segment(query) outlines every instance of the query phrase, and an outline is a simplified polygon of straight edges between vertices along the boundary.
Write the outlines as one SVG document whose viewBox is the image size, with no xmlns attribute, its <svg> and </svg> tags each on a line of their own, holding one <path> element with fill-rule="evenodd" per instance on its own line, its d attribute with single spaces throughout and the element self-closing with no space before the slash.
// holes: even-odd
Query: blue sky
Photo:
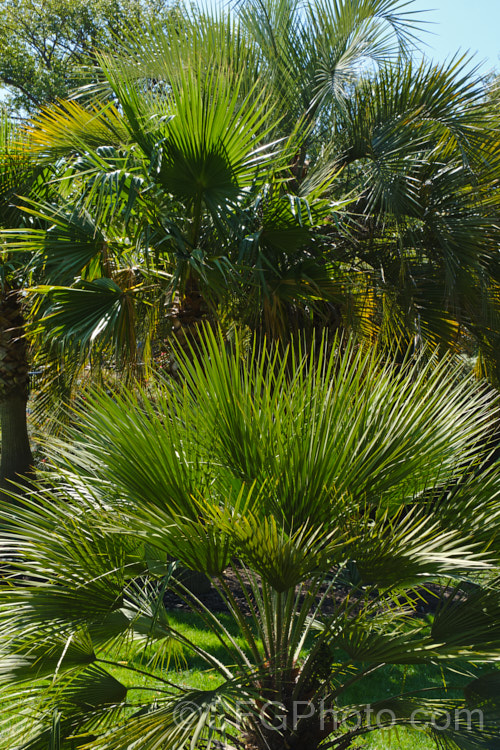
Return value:
<svg viewBox="0 0 500 750">
<path fill-rule="evenodd" d="M 424 51 L 428 57 L 441 60 L 447 58 L 459 49 L 476 53 L 477 62 L 484 61 L 482 68 L 484 72 L 494 68 L 500 71 L 500 0 L 414 0 L 407 10 L 429 11 L 421 14 L 422 19 L 433 22 L 425 25 L 430 32 L 424 35 L 427 46 Z"/>
</svg>

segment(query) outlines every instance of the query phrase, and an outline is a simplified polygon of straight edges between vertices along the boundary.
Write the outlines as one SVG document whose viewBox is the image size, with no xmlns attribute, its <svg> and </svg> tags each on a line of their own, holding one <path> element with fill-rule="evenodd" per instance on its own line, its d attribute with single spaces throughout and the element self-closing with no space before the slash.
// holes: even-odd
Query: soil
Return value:
<svg viewBox="0 0 500 750">
<path fill-rule="evenodd" d="M 411 614 L 420 618 L 436 612 L 446 592 L 445 587 L 435 584 L 428 584 L 415 589 L 412 599 Z M 236 602 L 245 614 L 250 614 L 250 610 L 236 573 L 232 570 L 227 570 L 224 575 L 224 579 Z M 325 615 L 332 614 L 346 598 L 352 590 L 348 586 L 337 585 L 324 602 L 322 610 Z M 196 593 L 196 597 L 212 612 L 227 612 L 227 607 L 224 601 L 213 585 L 207 593 Z M 167 610 L 192 611 L 192 606 L 169 589 L 164 596 L 164 603 Z M 408 606 L 408 601 L 401 601 L 402 606 Z"/>
</svg>

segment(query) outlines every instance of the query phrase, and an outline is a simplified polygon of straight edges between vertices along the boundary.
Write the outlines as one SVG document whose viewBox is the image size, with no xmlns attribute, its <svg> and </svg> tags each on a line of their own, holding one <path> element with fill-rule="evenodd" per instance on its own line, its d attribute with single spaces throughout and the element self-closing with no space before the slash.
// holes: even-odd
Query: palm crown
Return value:
<svg viewBox="0 0 500 750">
<path fill-rule="evenodd" d="M 412 65 L 397 55 L 409 55 L 417 26 L 403 5 L 387 0 L 368 0 L 356 3 L 314 3 L 264 2 L 243 4 L 236 14 L 207 16 L 191 11 L 172 15 L 166 27 L 128 35 L 115 56 L 101 54 L 102 77 L 92 107 L 69 101 L 43 111 L 32 124 L 31 143 L 39 158 L 58 159 L 58 204 L 35 203 L 26 211 L 48 223 L 49 231 L 27 229 L 9 236 L 10 247 L 34 252 L 48 283 L 37 290 L 47 298 L 41 304 L 41 326 L 58 344 L 113 347 L 118 356 L 136 362 L 138 339 L 143 359 L 164 309 L 183 323 L 211 315 L 232 315 L 254 328 L 282 338 L 290 331 L 318 325 L 353 327 L 371 340 L 429 342 L 457 348 L 474 341 L 482 356 L 479 365 L 495 376 L 497 194 L 489 189 L 498 172 L 492 108 L 485 105 L 481 81 L 458 60 L 449 66 Z"/>
<path fill-rule="evenodd" d="M 450 363 L 423 362 L 395 368 L 350 343 L 324 345 L 305 358 L 298 347 L 281 356 L 273 347 L 230 345 L 207 329 L 198 359 L 180 354 L 180 382 L 159 383 L 152 400 L 147 392 L 95 396 L 87 402 L 71 444 L 61 444 L 53 456 L 59 466 L 19 508 L 1 511 L 12 569 L 26 576 L 5 589 L 0 613 L 3 668 L 9 682 L 4 699 L 18 714 L 19 725 L 9 737 L 9 747 L 45 747 L 51 734 L 69 748 L 73 742 L 95 748 L 195 748 L 222 738 L 232 747 L 346 747 L 362 734 L 381 727 L 366 721 L 366 709 L 390 711 L 393 723 L 407 724 L 418 714 L 417 724 L 451 747 L 488 747 L 496 731 L 498 674 L 458 676 L 465 663 L 496 661 L 500 646 L 498 585 L 493 579 L 485 587 L 465 585 L 468 574 L 493 569 L 497 562 L 498 477 L 495 471 L 479 473 L 495 398 Z M 382 701 L 370 702 L 369 683 L 354 703 L 349 688 L 386 664 L 425 664 L 444 670 L 445 683 L 407 696 L 401 688 Z M 190 605 L 221 645 L 217 654 L 189 639 L 164 608 L 163 596 L 170 587 Z M 208 574 L 226 605 L 229 621 L 218 617 L 174 575 L 171 559 Z M 214 689 L 190 690 L 177 683 L 174 657 L 180 647 L 201 659 L 217 678 Z M 431 625 L 413 616 L 423 587 L 432 581 L 440 582 L 437 611 Z M 155 697 L 139 712 L 131 712 L 139 674 Z M 484 708 L 484 723 L 466 723 L 459 709 Z M 295 706 L 320 706 L 322 711 L 292 722 Z M 228 585 L 228 572 L 239 582 L 240 596 Z M 32 707 L 26 715 L 20 708 L 27 700 Z M 126 676 L 115 676 L 123 663 Z M 356 711 L 365 718 L 356 726 Z"/>
</svg>

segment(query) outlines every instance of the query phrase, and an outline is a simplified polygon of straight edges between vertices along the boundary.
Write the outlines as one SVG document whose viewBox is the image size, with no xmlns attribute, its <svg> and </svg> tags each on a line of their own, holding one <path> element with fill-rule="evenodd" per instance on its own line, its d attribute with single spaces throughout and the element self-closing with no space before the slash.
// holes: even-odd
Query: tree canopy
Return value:
<svg viewBox="0 0 500 750">
<path fill-rule="evenodd" d="M 67 97 L 76 87 L 95 80 L 96 51 L 108 48 L 130 27 L 138 27 L 162 16 L 166 9 L 167 0 L 4 0 L 0 7 L 0 81 L 8 90 L 7 107 L 14 111 L 31 112 L 44 103 Z"/>
</svg>

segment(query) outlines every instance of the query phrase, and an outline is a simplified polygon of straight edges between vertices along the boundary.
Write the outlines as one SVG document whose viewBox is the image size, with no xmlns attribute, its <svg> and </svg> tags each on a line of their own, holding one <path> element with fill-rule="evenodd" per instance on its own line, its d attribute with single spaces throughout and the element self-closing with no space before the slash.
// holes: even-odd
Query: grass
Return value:
<svg viewBox="0 0 500 750">
<path fill-rule="evenodd" d="M 384 750 L 388 749 L 399 750 L 436 750 L 436 744 L 427 736 L 423 732 L 415 730 L 408 730 L 404 728 L 395 728 L 391 729 L 380 730 L 365 739 L 358 742 L 357 747 L 373 750 Z"/>
<path fill-rule="evenodd" d="M 442 678 L 436 676 L 435 668 L 424 666 L 389 666 L 364 678 L 362 685 L 354 685 L 346 696 L 346 703 L 361 703 L 374 702 L 403 691 L 414 691 L 434 685 L 439 686 Z M 397 750 L 430 750 L 436 747 L 435 743 L 421 731 L 402 728 L 376 730 L 357 743 L 356 747 L 368 750 L 382 750 L 393 748 Z M 222 680 L 218 673 L 207 671 L 205 663 L 197 656 L 185 651 L 181 657 L 170 661 L 168 678 L 173 682 L 185 688 L 208 690 L 215 688 Z M 169 613 L 169 619 L 179 632 L 227 664 L 227 655 L 215 635 L 203 628 L 196 614 L 180 610 Z M 130 693 L 130 697 L 135 704 L 151 701 L 154 693 L 140 689 L 150 684 L 145 677 L 136 682 L 138 688 Z M 231 634 L 243 645 L 243 640 L 238 638 L 238 633 L 232 618 L 225 613 L 220 613 L 218 617 Z M 131 672 L 127 669 L 118 667 L 112 671 L 115 676 L 126 684 L 130 684 Z M 130 661 L 130 666 L 141 666 L 141 658 L 137 656 Z"/>
<path fill-rule="evenodd" d="M 222 680 L 218 673 L 206 669 L 205 662 L 187 649 L 156 665 L 148 663 L 142 654 L 130 644 L 128 651 L 123 644 L 113 646 L 98 654 L 100 658 L 116 662 L 114 667 L 105 666 L 116 678 L 129 687 L 127 699 L 132 706 L 127 713 L 132 713 L 142 706 L 161 696 L 158 683 L 136 669 L 165 678 L 184 688 L 210 690 L 218 686 Z M 351 687 L 344 700 L 345 704 L 370 703 L 403 692 L 410 692 L 440 684 L 442 679 L 431 666 L 388 666 L 364 678 L 362 682 Z M 365 750 L 430 750 L 436 746 L 432 740 L 421 731 L 402 728 L 377 729 L 353 746 Z M 169 612 L 169 621 L 184 637 L 194 642 L 227 664 L 227 654 L 214 633 L 205 629 L 198 616 L 194 613 L 179 610 Z M 228 613 L 221 613 L 217 616 L 235 639 L 243 645 L 234 622 Z M 6 739 L 5 733 L 1 738 L 4 748 Z M 5 720 L 7 706 L 3 707 L 3 716 Z"/>
</svg>

